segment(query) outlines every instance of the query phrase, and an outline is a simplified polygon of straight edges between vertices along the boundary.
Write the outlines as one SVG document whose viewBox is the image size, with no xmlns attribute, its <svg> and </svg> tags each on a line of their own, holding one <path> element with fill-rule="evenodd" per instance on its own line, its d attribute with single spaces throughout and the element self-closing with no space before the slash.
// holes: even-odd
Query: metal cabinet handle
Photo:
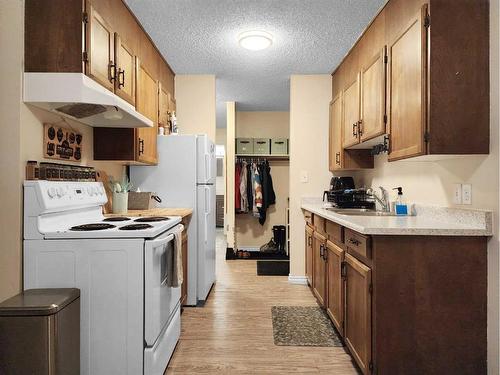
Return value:
<svg viewBox="0 0 500 375">
<path fill-rule="evenodd" d="M 144 154 L 144 140 L 139 138 L 139 155 Z"/>
<path fill-rule="evenodd" d="M 356 245 L 356 246 L 360 244 L 361 242 L 353 238 L 350 238 L 348 242 L 354 245 Z"/>
<path fill-rule="evenodd" d="M 108 65 L 108 75 L 109 79 L 111 82 L 115 81 L 116 77 L 116 65 L 111 59 Z"/>
<path fill-rule="evenodd" d="M 321 244 L 319 250 L 320 248 L 320 254 L 321 258 L 323 258 L 324 246 L 322 245 Z"/>
<path fill-rule="evenodd" d="M 118 70 L 118 88 L 120 88 L 124 87 L 125 83 L 125 70 L 120 68 Z"/>
<path fill-rule="evenodd" d="M 358 132 L 360 136 L 363 134 L 363 120 L 359 120 L 357 124 L 358 124 Z"/>
<path fill-rule="evenodd" d="M 357 129 L 358 123 L 354 123 L 352 126 L 352 130 L 353 128 L 352 133 L 353 137 L 357 137 Z"/>
<path fill-rule="evenodd" d="M 310 235 L 308 238 L 308 246 L 311 246 L 312 244 L 312 238 Z"/>
<path fill-rule="evenodd" d="M 340 152 L 337 152 L 336 154 L 335 161 L 336 159 L 336 164 L 340 165 Z"/>
</svg>

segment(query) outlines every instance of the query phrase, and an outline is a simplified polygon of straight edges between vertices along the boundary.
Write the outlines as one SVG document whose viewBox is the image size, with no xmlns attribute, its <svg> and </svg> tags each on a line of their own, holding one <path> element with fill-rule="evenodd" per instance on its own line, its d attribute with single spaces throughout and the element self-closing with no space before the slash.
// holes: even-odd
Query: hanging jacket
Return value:
<svg viewBox="0 0 500 375">
<path fill-rule="evenodd" d="M 252 172 L 252 168 L 251 163 L 246 164 L 247 178 L 247 190 L 246 195 L 247 193 L 248 211 L 252 213 L 254 204 L 253 203 L 253 191 Z"/>
<path fill-rule="evenodd" d="M 270 167 L 267 161 L 260 164 L 259 169 L 262 183 L 263 199 L 263 203 L 262 208 L 258 211 L 260 212 L 259 221 L 260 225 L 264 225 L 267 215 L 267 211 L 268 207 L 275 204 L 276 198 L 273 186 L 272 178 L 270 172 Z"/>
<path fill-rule="evenodd" d="M 260 209 L 261 211 L 263 205 L 262 186 L 261 176 L 260 176 L 258 168 L 256 164 L 255 163 L 253 167 L 255 169 L 253 170 L 254 176 L 254 207 L 253 211 L 254 215 L 255 216 L 260 218 Z"/>
<path fill-rule="evenodd" d="M 247 164 L 244 160 L 241 166 L 240 180 L 239 189 L 239 191 L 241 199 L 241 211 L 244 212 L 248 212 L 248 207 L 247 186 Z"/>
</svg>

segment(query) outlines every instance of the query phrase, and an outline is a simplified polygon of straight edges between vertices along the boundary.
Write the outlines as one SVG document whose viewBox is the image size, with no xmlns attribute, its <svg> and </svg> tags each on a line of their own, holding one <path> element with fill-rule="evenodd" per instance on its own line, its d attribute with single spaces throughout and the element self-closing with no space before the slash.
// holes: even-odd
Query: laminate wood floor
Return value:
<svg viewBox="0 0 500 375">
<path fill-rule="evenodd" d="M 256 276 L 256 262 L 248 260 L 225 260 L 226 245 L 222 233 L 217 234 L 217 282 L 203 308 L 185 308 L 182 317 L 182 329 L 180 341 L 165 373 L 170 374 L 332 374 L 344 375 L 358 373 L 349 356 L 342 347 L 299 347 L 274 345 L 271 312 L 271 307 L 275 305 L 289 305 L 312 306 L 317 304 L 307 286 L 289 284 L 286 277 Z"/>
</svg>

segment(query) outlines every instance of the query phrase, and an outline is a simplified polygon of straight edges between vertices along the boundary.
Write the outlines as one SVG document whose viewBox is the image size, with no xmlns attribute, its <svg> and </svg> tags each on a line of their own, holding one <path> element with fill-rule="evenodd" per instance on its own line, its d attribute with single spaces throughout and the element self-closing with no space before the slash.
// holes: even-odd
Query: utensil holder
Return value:
<svg viewBox="0 0 500 375">
<path fill-rule="evenodd" d="M 128 192 L 122 192 L 118 193 L 113 191 L 112 212 L 115 214 L 126 214 L 128 210 Z"/>
</svg>

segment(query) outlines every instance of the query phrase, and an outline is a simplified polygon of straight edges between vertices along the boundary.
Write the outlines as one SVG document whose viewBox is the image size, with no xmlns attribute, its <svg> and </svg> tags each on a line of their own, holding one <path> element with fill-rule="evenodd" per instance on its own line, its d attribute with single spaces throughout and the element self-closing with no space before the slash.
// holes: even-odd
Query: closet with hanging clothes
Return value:
<svg viewBox="0 0 500 375">
<path fill-rule="evenodd" d="M 289 181 L 289 166 L 288 147 L 289 123 L 288 112 L 237 112 L 235 149 L 234 172 L 235 250 L 235 257 L 239 259 L 288 259 L 287 233 L 288 213 Z"/>
</svg>

